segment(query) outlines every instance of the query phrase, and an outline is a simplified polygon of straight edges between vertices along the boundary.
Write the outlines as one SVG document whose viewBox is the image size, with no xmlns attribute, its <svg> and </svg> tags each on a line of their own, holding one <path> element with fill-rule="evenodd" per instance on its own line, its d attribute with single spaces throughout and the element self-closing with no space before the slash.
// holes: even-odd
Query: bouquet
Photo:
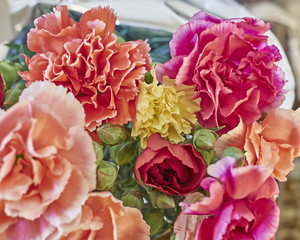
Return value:
<svg viewBox="0 0 300 240">
<path fill-rule="evenodd" d="M 38 17 L 28 32 L 26 45 L 10 44 L 11 50 L 22 54 L 9 55 L 7 60 L 0 61 L 1 82 L 0 153 L 0 239 L 106 239 L 117 240 L 128 239 L 141 240 L 156 239 L 191 240 L 244 239 L 267 240 L 274 239 L 279 225 L 280 210 L 276 202 L 279 193 L 278 182 L 286 181 L 288 173 L 294 168 L 293 159 L 300 155 L 300 112 L 280 108 L 286 92 L 283 88 L 287 80 L 278 65 L 281 56 L 276 46 L 268 45 L 266 33 L 270 28 L 270 24 L 253 18 L 233 19 L 219 19 L 200 11 L 174 33 L 168 47 L 170 53 L 161 58 L 157 57 L 162 50 L 158 47 L 154 54 L 151 39 L 129 39 L 115 26 L 116 15 L 110 7 L 96 7 L 87 11 L 78 19 L 72 18 L 66 6 L 59 5 L 51 12 Z"/>
</svg>

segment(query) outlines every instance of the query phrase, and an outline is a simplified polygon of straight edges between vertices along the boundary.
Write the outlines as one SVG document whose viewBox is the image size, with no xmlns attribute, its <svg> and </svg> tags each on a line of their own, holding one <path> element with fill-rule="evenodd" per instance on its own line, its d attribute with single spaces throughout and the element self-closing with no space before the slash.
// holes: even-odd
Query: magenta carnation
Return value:
<svg viewBox="0 0 300 240">
<path fill-rule="evenodd" d="M 280 211 L 275 201 L 275 197 L 279 191 L 275 180 L 270 175 L 272 172 L 272 167 L 253 166 L 235 167 L 235 158 L 227 157 L 208 167 L 208 174 L 216 178 L 208 177 L 202 180 L 201 185 L 210 195 L 201 201 L 190 204 L 181 203 L 186 207 L 185 214 L 208 215 L 199 225 L 195 239 L 217 240 L 221 239 L 226 240 L 240 239 L 267 240 L 273 239 L 277 230 L 279 223 L 279 215 Z"/>
<path fill-rule="evenodd" d="M 194 98 L 201 98 L 201 110 L 198 114 L 198 122 L 205 127 L 212 127 L 226 125 L 228 130 L 236 126 L 240 117 L 248 124 L 260 118 L 262 113 L 281 105 L 284 99 L 285 91 L 281 88 L 285 85 L 284 74 L 276 64 L 282 58 L 276 46 L 267 44 L 267 36 L 262 35 L 270 28 L 270 24 L 262 21 L 250 18 L 220 20 L 203 12 L 199 12 L 191 18 L 190 22 L 182 26 L 176 31 L 170 43 L 172 59 L 164 64 L 158 65 L 156 69 L 159 81 L 165 75 L 177 80 L 175 84 L 196 85 Z"/>
</svg>

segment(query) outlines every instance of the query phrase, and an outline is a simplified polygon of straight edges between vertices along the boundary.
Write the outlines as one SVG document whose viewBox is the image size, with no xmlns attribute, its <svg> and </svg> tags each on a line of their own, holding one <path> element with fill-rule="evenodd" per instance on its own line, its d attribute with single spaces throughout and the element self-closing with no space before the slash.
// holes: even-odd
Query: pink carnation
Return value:
<svg viewBox="0 0 300 240">
<path fill-rule="evenodd" d="M 267 36 L 262 35 L 270 28 L 270 24 L 250 18 L 221 20 L 200 11 L 186 24 L 180 27 L 174 34 L 170 44 L 172 59 L 164 64 L 156 66 L 159 80 L 164 74 L 176 80 L 176 84 L 196 85 L 194 98 L 201 98 L 201 110 L 198 114 L 198 121 L 204 127 L 212 127 L 226 125 L 228 130 L 233 128 L 239 123 L 239 115 L 247 124 L 259 119 L 262 113 L 281 105 L 284 99 L 284 92 L 283 87 L 285 83 L 284 76 L 277 63 L 281 58 L 279 51 L 276 47 L 267 45 Z"/>
<path fill-rule="evenodd" d="M 84 112 L 82 107 L 71 93 L 67 94 L 65 88 L 56 86 L 48 82 L 36 82 L 25 89 L 20 97 L 20 101 L 6 111 L 1 113 L 0 126 L 0 233 L 0 239 L 22 239 L 26 240 L 41 239 L 46 239 L 60 234 L 60 226 L 72 222 L 81 211 L 82 206 L 86 201 L 89 191 L 95 189 L 96 179 L 96 162 L 92 141 L 88 134 L 84 129 Z"/>
<path fill-rule="evenodd" d="M 186 207 L 185 214 L 208 215 L 200 224 L 195 239 L 215 240 L 224 239 L 242 239 L 267 240 L 274 239 L 279 223 L 279 207 L 276 205 L 275 198 L 279 191 L 276 181 L 270 175 L 273 171 L 272 167 L 253 166 L 235 167 L 235 158 L 227 157 L 220 160 L 215 164 L 208 167 L 208 174 L 212 176 L 202 180 L 201 185 L 210 195 L 201 201 L 187 205 L 183 203 Z"/>
<path fill-rule="evenodd" d="M 186 214 L 182 211 L 178 216 L 174 224 L 174 226 L 175 240 L 194 240 L 197 230 L 197 228 L 199 224 L 204 218 L 204 216 L 198 215 L 190 215 Z M 194 193 L 187 194 L 183 202 L 186 204 L 192 204 L 192 203 L 201 201 L 204 197 L 203 193 L 197 192 L 192 192 Z M 184 207 L 181 209 L 184 210 Z"/>
<path fill-rule="evenodd" d="M 86 116 L 86 126 L 88 130 L 92 131 L 104 122 L 109 122 L 122 125 L 135 119 L 138 90 L 138 81 L 144 79 L 144 75 L 150 68 L 150 64 L 151 60 L 149 54 L 150 48 L 146 41 L 139 40 L 122 43 L 117 43 L 117 37 L 114 33 L 116 17 L 112 9 L 107 7 L 103 8 L 99 6 L 91 9 L 83 14 L 79 23 L 73 21 L 69 16 L 66 6 L 58 6 L 54 11 L 39 18 L 35 21 L 36 28 L 29 31 L 27 43 L 30 50 L 38 52 L 31 58 L 25 57 L 26 62 L 29 70 L 24 72 L 19 73 L 22 78 L 27 81 L 27 86 L 33 82 L 41 80 L 54 82 L 57 85 L 62 85 L 68 89 L 80 101 L 84 108 Z"/>
</svg>

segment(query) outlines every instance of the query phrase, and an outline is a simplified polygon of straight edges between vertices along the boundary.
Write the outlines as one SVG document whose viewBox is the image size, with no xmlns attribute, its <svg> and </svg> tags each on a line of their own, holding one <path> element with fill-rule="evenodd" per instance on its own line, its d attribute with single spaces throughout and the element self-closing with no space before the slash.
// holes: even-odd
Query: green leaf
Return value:
<svg viewBox="0 0 300 240">
<path fill-rule="evenodd" d="M 141 210 L 144 205 L 144 203 L 142 195 L 137 191 L 130 191 L 132 192 L 127 192 L 123 195 L 121 199 L 123 202 L 124 206 L 133 207 L 138 209 Z"/>
<path fill-rule="evenodd" d="M 9 89 L 16 83 L 19 78 L 18 71 L 21 70 L 22 70 L 22 68 L 20 64 L 14 63 L 7 61 L 0 61 L 0 73 L 4 81 L 5 85 L 5 90 Z"/>
<path fill-rule="evenodd" d="M 144 214 L 144 218 L 146 222 L 150 227 L 150 235 L 152 236 L 156 234 L 161 231 L 164 223 L 163 214 L 159 211 L 155 211 L 157 212 L 150 211 L 152 212 L 147 212 Z"/>
</svg>

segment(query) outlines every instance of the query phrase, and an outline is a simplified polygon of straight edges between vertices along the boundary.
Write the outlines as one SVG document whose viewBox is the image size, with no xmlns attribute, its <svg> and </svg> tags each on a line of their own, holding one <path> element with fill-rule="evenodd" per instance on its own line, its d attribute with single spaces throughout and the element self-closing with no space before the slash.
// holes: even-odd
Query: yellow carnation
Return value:
<svg viewBox="0 0 300 240">
<path fill-rule="evenodd" d="M 194 94 L 194 87 L 183 85 L 175 86 L 174 80 L 168 79 L 170 78 L 164 76 L 163 85 L 158 85 L 158 82 L 155 76 L 155 71 L 153 68 L 151 72 L 154 81 L 150 84 L 144 82 L 140 82 L 140 91 L 137 106 L 137 112 L 136 119 L 132 124 L 132 131 L 131 135 L 134 137 L 140 136 L 142 149 L 147 146 L 147 140 L 150 135 L 154 133 L 160 133 L 162 137 L 169 139 L 173 143 L 178 143 L 185 140 L 184 135 L 190 133 L 193 125 L 197 122 L 196 116 L 194 113 L 200 111 L 200 100 L 190 100 Z"/>
</svg>

